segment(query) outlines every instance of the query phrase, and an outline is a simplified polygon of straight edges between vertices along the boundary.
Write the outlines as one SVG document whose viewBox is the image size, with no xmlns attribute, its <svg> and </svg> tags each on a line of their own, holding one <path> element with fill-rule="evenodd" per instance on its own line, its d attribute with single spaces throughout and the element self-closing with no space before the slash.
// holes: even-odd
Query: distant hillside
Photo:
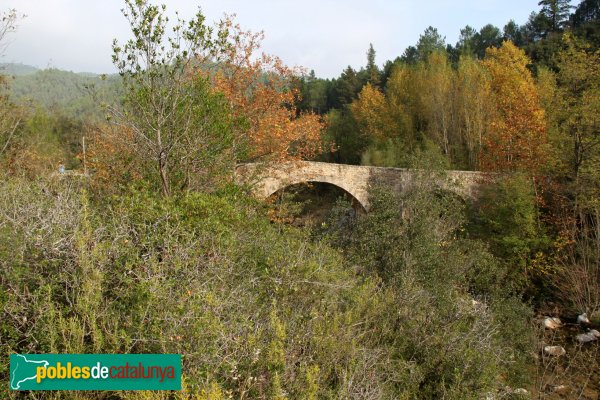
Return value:
<svg viewBox="0 0 600 400">
<path fill-rule="evenodd" d="M 12 76 L 22 76 L 31 75 L 42 70 L 40 68 L 33 66 L 20 63 L 0 63 L 0 74 Z M 94 73 L 90 72 L 79 72 L 74 74 L 86 77 L 99 77 L 101 74 Z M 60 70 L 67 73 L 72 71 L 68 71 Z M 57 69 L 55 68 L 45 68 L 48 69 Z"/>
<path fill-rule="evenodd" d="M 33 67 L 20 64 L 5 64 L 4 74 L 13 77 L 9 79 L 10 95 L 14 101 L 44 107 L 55 111 L 59 111 L 68 116 L 79 118 L 103 117 L 101 103 L 114 103 L 120 98 L 120 79 L 118 75 L 103 76 L 89 73 L 77 73 L 55 69 L 40 70 Z"/>
<path fill-rule="evenodd" d="M 30 66 L 30 65 L 10 63 L 0 63 L 0 74 L 4 75 L 15 76 L 22 76 L 31 75 L 40 70 L 36 67 Z"/>
</svg>

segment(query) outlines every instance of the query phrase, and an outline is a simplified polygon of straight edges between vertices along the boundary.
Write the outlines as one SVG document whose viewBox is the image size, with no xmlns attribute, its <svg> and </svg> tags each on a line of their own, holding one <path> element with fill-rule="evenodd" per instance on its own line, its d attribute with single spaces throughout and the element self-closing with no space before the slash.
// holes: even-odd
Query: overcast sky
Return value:
<svg viewBox="0 0 600 400">
<path fill-rule="evenodd" d="M 237 21 L 246 29 L 264 30 L 266 37 L 262 47 L 266 52 L 280 56 L 288 65 L 298 65 L 315 70 L 318 77 L 337 77 L 348 64 L 358 69 L 366 63 L 366 52 L 370 42 L 374 44 L 378 65 L 401 55 L 406 47 L 415 44 L 420 34 L 430 25 L 436 27 L 449 43 L 455 44 L 461 27 L 470 25 L 478 29 L 489 22 L 501 28 L 512 18 L 519 24 L 525 23 L 530 13 L 539 9 L 537 0 L 306 0 L 207 0 L 203 1 L 177 0 L 163 0 L 169 12 L 177 10 L 187 20 L 200 5 L 209 22 L 217 20 L 225 13 L 237 13 Z M 12 41 L 0 62 L 18 62 L 44 68 L 49 66 L 79 72 L 115 72 L 111 59 L 111 45 L 113 37 L 122 41 L 129 37 L 128 26 L 120 11 L 123 6 L 123 0 L 1 0 L 0 10 L 14 8 L 28 16 L 19 22 L 18 31 L 10 37 Z"/>
</svg>

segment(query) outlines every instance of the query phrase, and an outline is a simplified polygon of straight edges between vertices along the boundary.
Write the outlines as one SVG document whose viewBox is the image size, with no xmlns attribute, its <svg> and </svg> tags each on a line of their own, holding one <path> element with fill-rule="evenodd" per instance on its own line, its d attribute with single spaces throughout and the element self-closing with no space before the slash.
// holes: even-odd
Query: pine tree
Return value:
<svg viewBox="0 0 600 400">
<path fill-rule="evenodd" d="M 368 83 L 374 86 L 379 86 L 381 81 L 379 69 L 375 63 L 376 52 L 375 51 L 371 43 L 367 52 L 367 65 L 366 69 L 368 78 Z"/>
<path fill-rule="evenodd" d="M 429 26 L 419 38 L 416 48 L 419 61 L 426 61 L 430 54 L 436 51 L 444 51 L 446 46 L 445 43 L 445 37 L 443 37 L 439 34 L 437 29 L 431 26 Z"/>
<path fill-rule="evenodd" d="M 350 104 L 356 97 L 361 88 L 361 86 L 356 71 L 349 65 L 342 73 L 340 77 L 336 81 L 334 89 L 333 88 L 334 104 L 335 108 L 339 108 L 347 104 Z"/>
<path fill-rule="evenodd" d="M 553 32 L 558 31 L 564 27 L 568 20 L 572 6 L 570 4 L 570 0 L 542 0 L 537 4 L 543 7 L 540 13 L 548 22 L 549 26 L 549 30 Z"/>
</svg>

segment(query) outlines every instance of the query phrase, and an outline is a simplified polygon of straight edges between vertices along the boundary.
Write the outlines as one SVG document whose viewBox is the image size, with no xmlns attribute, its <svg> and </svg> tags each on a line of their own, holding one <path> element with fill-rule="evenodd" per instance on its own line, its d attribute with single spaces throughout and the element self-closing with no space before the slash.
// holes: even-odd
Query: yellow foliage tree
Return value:
<svg viewBox="0 0 600 400">
<path fill-rule="evenodd" d="M 368 83 L 360 92 L 357 99 L 350 106 L 353 114 L 363 133 L 377 140 L 383 140 L 393 135 L 393 124 L 389 120 L 388 105 L 384 94 L 379 90 Z"/>
<path fill-rule="evenodd" d="M 453 141 L 451 128 L 453 119 L 453 108 L 452 95 L 454 83 L 454 73 L 449 63 L 445 52 L 436 51 L 431 54 L 426 61 L 420 63 L 416 71 L 417 77 L 422 83 L 423 90 L 418 94 L 422 99 L 423 109 L 422 111 L 427 122 L 427 126 L 426 130 L 430 138 L 439 144 L 444 154 L 450 156 L 450 148 Z"/>
<path fill-rule="evenodd" d="M 504 171 L 512 171 L 516 170 L 527 171 L 535 175 L 545 162 L 547 155 L 547 141 L 545 115 L 541 105 L 536 86 L 531 74 L 527 67 L 530 62 L 524 51 L 518 48 L 510 41 L 506 41 L 500 48 L 491 47 L 487 49 L 484 65 L 490 75 L 491 91 L 494 95 L 496 103 L 497 113 L 491 122 L 489 131 L 484 140 L 484 150 L 481 156 L 480 163 L 483 170 Z"/>
<path fill-rule="evenodd" d="M 388 90 L 386 95 L 369 83 L 363 87 L 357 98 L 350 106 L 353 115 L 358 123 L 362 133 L 370 137 L 376 141 L 383 141 L 387 139 L 398 138 L 406 139 L 407 148 L 411 146 L 408 133 L 411 129 L 411 125 L 410 118 L 406 111 L 405 100 L 402 96 L 401 82 L 405 77 L 402 69 L 397 69 L 388 82 Z"/>
<path fill-rule="evenodd" d="M 484 138 L 487 134 L 490 120 L 494 111 L 494 106 L 491 94 L 491 87 L 489 77 L 479 61 L 467 56 L 460 59 L 458 68 L 455 95 L 456 121 L 456 128 L 466 151 L 466 164 L 471 169 L 476 169 L 479 165 L 479 160 Z"/>
</svg>

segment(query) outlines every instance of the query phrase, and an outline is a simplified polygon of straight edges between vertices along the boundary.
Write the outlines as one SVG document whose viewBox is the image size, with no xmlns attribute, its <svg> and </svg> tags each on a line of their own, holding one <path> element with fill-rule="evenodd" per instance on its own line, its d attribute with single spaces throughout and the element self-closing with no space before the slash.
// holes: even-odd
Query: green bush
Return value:
<svg viewBox="0 0 600 400">
<path fill-rule="evenodd" d="M 304 230 L 270 223 L 266 209 L 243 195 L 237 188 L 227 188 L 216 194 L 187 193 L 165 198 L 144 189 L 131 189 L 124 196 L 91 200 L 82 184 L 65 177 L 34 182 L 11 178 L 0 182 L 0 259 L 1 353 L 182 353 L 185 390 L 174 397 L 193 395 L 206 399 L 241 398 L 478 398 L 502 385 L 520 382 L 529 349 L 526 307 L 502 286 L 502 268 L 480 243 L 463 237 L 462 203 L 450 194 L 417 188 L 403 198 L 383 191 L 376 197 L 369 214 L 343 224 L 332 224 L 327 239 L 335 248 Z M 44 398 L 168 398 L 167 393 L 56 393 L 44 393 Z M 2 389 L 10 398 L 18 395 L 8 391 L 7 362 L 1 365 Z"/>
<path fill-rule="evenodd" d="M 207 396 L 262 398 L 270 397 L 309 398 L 336 397 L 353 385 L 374 357 L 355 339 L 365 335 L 363 320 L 380 301 L 374 284 L 347 272 L 338 253 L 321 243 L 310 244 L 306 232 L 272 226 L 262 208 L 233 189 L 219 195 L 191 193 L 166 199 L 140 190 L 96 204 L 89 201 L 86 192 L 64 179 L 32 183 L 15 179 L 0 182 L 0 250 L 2 319 L 0 325 L 2 354 L 29 352 L 111 353 L 182 353 L 186 392 Z M 142 394 L 113 393 L 111 398 L 127 398 Z M 76 394 L 56 393 L 52 398 L 72 398 Z M 6 392 L 7 369 L 0 371 Z"/>
<path fill-rule="evenodd" d="M 540 219 L 533 183 L 527 176 L 518 174 L 503 178 L 493 185 L 486 186 L 481 194 L 478 204 L 472 208 L 468 230 L 471 236 L 483 240 L 489 244 L 491 252 L 506 266 L 509 276 L 507 283 L 520 288 L 525 288 L 530 284 L 532 279 L 544 273 L 547 268 L 547 263 L 539 259 L 538 255 L 550 253 L 552 241 Z"/>
<path fill-rule="evenodd" d="M 402 196 L 381 189 L 375 194 L 369 214 L 358 218 L 354 224 L 327 231 L 330 243 L 346 252 L 349 266 L 359 266 L 361 273 L 382 280 L 383 302 L 378 316 L 373 317 L 373 338 L 391 359 L 384 369 L 392 368 L 396 383 L 391 389 L 396 397 L 415 398 L 479 398 L 495 390 L 499 384 L 523 384 L 528 380 L 526 372 L 533 337 L 529 327 L 531 312 L 505 284 L 506 269 L 487 250 L 483 243 L 467 238 L 465 234 L 465 204 L 452 194 L 419 184 Z"/>
</svg>

